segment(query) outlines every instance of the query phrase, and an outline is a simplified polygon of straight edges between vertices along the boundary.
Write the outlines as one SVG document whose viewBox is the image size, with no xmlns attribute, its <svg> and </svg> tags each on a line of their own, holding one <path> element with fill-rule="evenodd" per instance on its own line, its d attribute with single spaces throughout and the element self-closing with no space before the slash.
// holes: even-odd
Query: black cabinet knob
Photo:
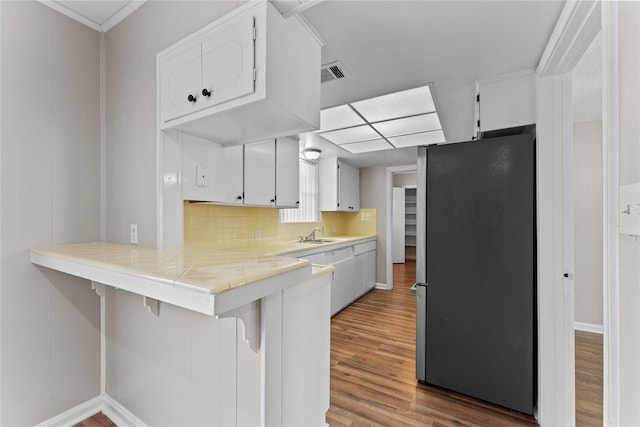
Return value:
<svg viewBox="0 0 640 427">
<path fill-rule="evenodd" d="M 191 94 L 189 94 L 187 98 L 189 103 L 190 102 L 195 103 L 197 98 L 195 97 Z"/>
<path fill-rule="evenodd" d="M 271 199 L 270 202 L 271 203 L 275 203 L 275 199 Z"/>
<path fill-rule="evenodd" d="M 242 200 L 242 196 L 240 194 L 238 197 L 237 195 L 237 200 Z"/>
<path fill-rule="evenodd" d="M 210 97 L 211 93 L 208 89 L 207 89 L 206 88 L 202 90 L 202 95 L 206 97 Z"/>
<path fill-rule="evenodd" d="M 296 201 L 296 205 L 299 205 L 301 203 L 298 201 Z"/>
</svg>

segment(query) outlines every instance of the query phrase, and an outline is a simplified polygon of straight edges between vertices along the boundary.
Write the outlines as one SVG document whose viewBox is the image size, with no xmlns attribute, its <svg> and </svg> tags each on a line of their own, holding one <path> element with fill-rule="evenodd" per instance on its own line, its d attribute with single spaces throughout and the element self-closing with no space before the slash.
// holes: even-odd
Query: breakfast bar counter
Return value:
<svg viewBox="0 0 640 427">
<path fill-rule="evenodd" d="M 206 327 L 209 332 L 201 336 L 216 356 L 208 362 L 198 363 L 202 375 L 209 375 L 208 385 L 196 393 L 198 414 L 177 414 L 177 420 L 184 425 L 215 425 L 212 416 L 224 425 L 256 425 L 273 426 L 326 425 L 325 414 L 329 407 L 330 328 L 330 298 L 333 267 L 313 265 L 307 260 L 269 254 L 189 248 L 155 249 L 98 242 L 31 249 L 32 264 L 87 279 L 100 297 L 102 349 L 101 410 L 119 425 L 146 425 L 145 420 L 137 419 L 135 413 L 144 396 L 129 396 L 121 404 L 110 396 L 109 379 L 124 366 L 116 362 L 107 364 L 106 354 L 146 354 L 148 364 L 161 366 L 162 354 L 149 353 L 143 345 L 129 343 L 125 347 L 120 337 L 112 336 L 104 326 L 118 320 L 119 315 L 105 307 L 126 293 L 142 296 L 144 305 L 158 321 L 167 322 L 180 317 L 176 311 L 196 312 L 187 324 L 197 328 Z M 187 351 L 197 359 L 205 356 Z M 166 311 L 161 310 L 161 304 L 170 304 Z M 181 328 L 186 324 L 181 321 L 174 327 Z M 183 334 L 196 334 L 185 328 Z M 126 309 L 136 311 L 135 304 Z M 183 341 L 177 336 L 176 345 Z"/>
</svg>

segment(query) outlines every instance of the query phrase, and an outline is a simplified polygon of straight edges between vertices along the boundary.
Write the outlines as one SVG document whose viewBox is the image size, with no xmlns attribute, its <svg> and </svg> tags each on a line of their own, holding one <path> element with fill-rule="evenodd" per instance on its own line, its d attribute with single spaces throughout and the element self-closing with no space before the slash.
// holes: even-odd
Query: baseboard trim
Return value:
<svg viewBox="0 0 640 427">
<path fill-rule="evenodd" d="M 375 288 L 376 289 L 387 290 L 391 290 L 392 288 L 392 287 L 384 283 L 376 283 Z"/>
<path fill-rule="evenodd" d="M 103 406 L 103 396 L 98 396 L 64 412 L 39 424 L 35 427 L 67 427 L 71 425 L 74 425 L 84 420 L 101 411 Z"/>
<path fill-rule="evenodd" d="M 94 415 L 99 412 L 103 413 L 113 421 L 116 425 L 136 427 L 148 427 L 144 423 L 123 406 L 107 395 L 101 395 L 81 404 L 37 425 L 36 427 L 67 427 L 78 423 Z"/>
<path fill-rule="evenodd" d="M 136 427 L 146 427 L 148 426 L 127 409 L 109 396 L 105 394 L 104 399 L 104 406 L 102 410 L 104 414 L 108 417 L 117 425 Z"/>
<path fill-rule="evenodd" d="M 574 322 L 574 329 L 580 331 L 588 332 L 592 333 L 603 334 L 604 332 L 603 325 L 599 325 L 587 323 L 579 322 Z"/>
</svg>

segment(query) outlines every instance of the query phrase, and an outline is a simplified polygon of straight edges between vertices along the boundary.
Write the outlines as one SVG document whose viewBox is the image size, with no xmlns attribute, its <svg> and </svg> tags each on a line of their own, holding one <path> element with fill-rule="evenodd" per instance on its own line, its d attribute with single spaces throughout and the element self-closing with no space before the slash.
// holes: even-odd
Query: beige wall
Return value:
<svg viewBox="0 0 640 427">
<path fill-rule="evenodd" d="M 639 2 L 619 2 L 619 9 L 619 136 L 619 185 L 625 185 L 640 182 L 640 81 L 640 7 Z M 621 383 L 621 425 L 640 425 L 640 348 L 640 242 L 638 238 L 621 234 L 619 244 L 620 266 L 620 301 Z"/>
<path fill-rule="evenodd" d="M 574 124 L 573 146 L 574 168 L 573 172 L 574 194 L 574 244 L 575 286 L 575 321 L 599 326 L 603 326 L 603 227 L 602 208 L 603 204 L 602 195 L 602 121 L 592 121 Z"/>
<path fill-rule="evenodd" d="M 1 1 L 0 5 L 2 18 L 1 55 L 0 174 L 1 229 L 0 244 L 0 345 L 1 351 L 0 380 L 0 426 L 31 426 L 59 414 L 100 394 L 99 299 L 88 282 L 32 265 L 29 258 L 30 247 L 99 239 L 99 121 L 98 102 L 99 38 L 97 33 L 35 1 L 13 2 Z"/>
</svg>

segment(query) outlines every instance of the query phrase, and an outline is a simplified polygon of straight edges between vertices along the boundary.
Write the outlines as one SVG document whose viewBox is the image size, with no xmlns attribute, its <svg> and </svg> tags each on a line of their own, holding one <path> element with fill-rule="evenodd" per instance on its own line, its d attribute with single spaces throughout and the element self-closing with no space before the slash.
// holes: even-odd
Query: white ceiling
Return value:
<svg viewBox="0 0 640 427">
<path fill-rule="evenodd" d="M 473 132 L 475 80 L 536 68 L 564 4 L 562 0 L 537 1 L 517 0 L 488 1 L 364 0 L 276 0 L 275 5 L 288 20 L 297 15 L 307 20 L 326 44 L 322 47 L 322 64 L 340 61 L 346 69 L 348 78 L 322 83 L 322 108 L 332 107 L 431 83 L 442 126 L 448 142 L 470 140 Z M 144 1 L 115 1 L 41 0 L 79 20 L 99 31 L 106 31 L 141 5 Z M 351 154 L 313 135 L 305 135 L 306 143 L 319 146 L 325 155 L 340 155 L 359 167 L 375 165 L 410 163 L 415 161 L 416 148 L 405 148 L 358 154 Z"/>
<path fill-rule="evenodd" d="M 564 5 L 561 1 L 325 1 L 301 12 L 326 42 L 322 50 L 322 64 L 340 60 L 350 77 L 323 83 L 322 88 L 322 108 L 328 107 L 432 83 L 439 116 L 448 142 L 470 140 L 473 134 L 475 81 L 481 79 L 529 69 L 535 69 Z M 352 155 L 342 150 L 336 153 L 335 149 L 312 137 L 306 137 L 328 151 L 349 159 L 356 166 L 364 166 L 415 162 L 416 148 Z"/>
</svg>

